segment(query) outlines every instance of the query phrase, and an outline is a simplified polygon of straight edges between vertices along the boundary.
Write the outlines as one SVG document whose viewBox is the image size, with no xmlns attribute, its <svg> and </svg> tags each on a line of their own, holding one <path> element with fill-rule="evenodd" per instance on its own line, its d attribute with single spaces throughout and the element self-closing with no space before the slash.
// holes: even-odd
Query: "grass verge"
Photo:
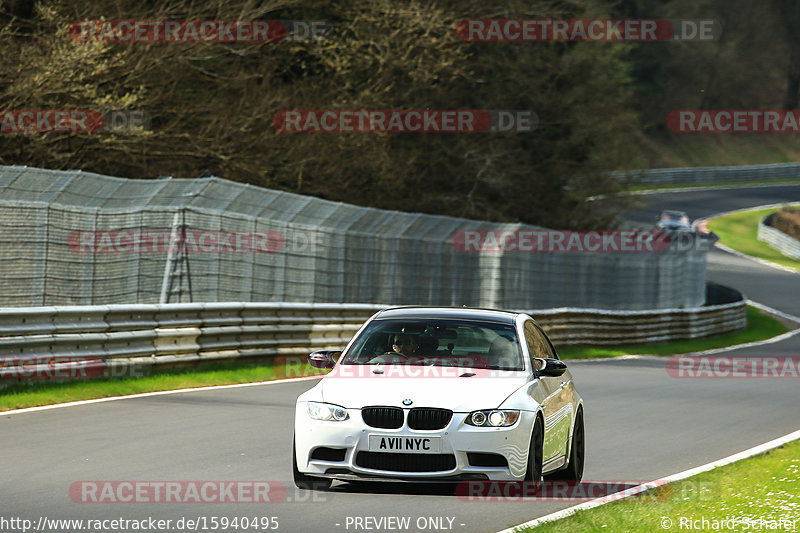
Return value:
<svg viewBox="0 0 800 533">
<path fill-rule="evenodd" d="M 800 261 L 788 257 L 757 239 L 758 222 L 769 214 L 778 210 L 772 209 L 738 212 L 716 218 L 708 222 L 707 227 L 719 236 L 721 243 L 742 253 L 792 268 L 800 269 Z M 792 204 L 796 206 L 800 204 Z"/>
<path fill-rule="evenodd" d="M 773 317 L 754 307 L 747 306 L 747 326 L 744 330 L 705 338 L 648 344 L 636 344 L 617 346 L 569 346 L 558 349 L 559 358 L 566 359 L 607 358 L 624 355 L 637 354 L 671 355 L 706 350 L 767 339 L 788 331 L 787 327 Z"/>
<path fill-rule="evenodd" d="M 714 531 L 800 531 L 800 441 L 794 441 L 769 452 L 706 472 L 685 480 L 660 487 L 651 493 L 579 512 L 569 517 L 532 528 L 523 528 L 518 531 L 539 533 L 560 532 L 598 532 L 613 533 L 699 530 Z"/>
<path fill-rule="evenodd" d="M 304 362 L 304 358 L 288 358 L 284 361 L 255 363 L 246 361 L 208 362 L 189 369 L 157 369 L 147 375 L 133 378 L 108 378 L 60 383 L 16 384 L 0 390 L 0 412 L 16 409 L 91 399 L 188 388 L 248 383 L 314 375 L 324 375 L 327 371 L 316 369 Z M 603 347 L 564 347 L 558 353 L 564 359 L 613 357 L 628 354 L 643 353 L 669 355 L 719 347 L 765 339 L 786 332 L 787 328 L 770 316 L 755 308 L 747 307 L 748 327 L 743 331 L 701 339 L 655 344 Z"/>
<path fill-rule="evenodd" d="M 0 411 L 91 399 L 188 388 L 249 383 L 287 378 L 326 374 L 326 371 L 316 369 L 296 358 L 285 362 L 255 364 L 241 361 L 219 362 L 208 362 L 191 369 L 177 369 L 155 370 L 146 376 L 131 378 L 105 378 L 83 381 L 51 383 L 17 384 L 0 390 Z"/>
</svg>

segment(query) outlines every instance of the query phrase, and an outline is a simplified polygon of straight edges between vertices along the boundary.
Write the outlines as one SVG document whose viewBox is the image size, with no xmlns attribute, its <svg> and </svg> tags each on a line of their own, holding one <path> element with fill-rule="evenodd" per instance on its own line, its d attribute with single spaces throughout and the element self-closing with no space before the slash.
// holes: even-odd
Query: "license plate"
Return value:
<svg viewBox="0 0 800 533">
<path fill-rule="evenodd" d="M 392 436 L 384 435 L 369 435 L 369 450 L 379 452 L 429 453 L 440 453 L 441 449 L 441 437 Z"/>
</svg>

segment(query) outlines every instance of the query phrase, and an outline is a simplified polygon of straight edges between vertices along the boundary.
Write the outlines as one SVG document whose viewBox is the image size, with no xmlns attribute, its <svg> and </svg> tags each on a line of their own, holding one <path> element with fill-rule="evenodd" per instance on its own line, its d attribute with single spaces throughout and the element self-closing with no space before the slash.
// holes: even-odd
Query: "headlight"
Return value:
<svg viewBox="0 0 800 533">
<path fill-rule="evenodd" d="M 481 426 L 485 424 L 487 420 L 486 414 L 480 411 L 472 413 L 470 417 L 470 423 L 476 426 Z"/>
<path fill-rule="evenodd" d="M 482 411 L 474 411 L 468 415 L 466 422 L 469 425 L 481 427 L 506 427 L 514 425 L 518 419 L 520 411 L 516 410 L 484 410 Z"/>
<path fill-rule="evenodd" d="M 349 419 L 349 414 L 345 408 L 337 405 L 315 402 L 307 402 L 307 412 L 312 419 L 319 420 L 324 420 L 343 421 Z"/>
</svg>

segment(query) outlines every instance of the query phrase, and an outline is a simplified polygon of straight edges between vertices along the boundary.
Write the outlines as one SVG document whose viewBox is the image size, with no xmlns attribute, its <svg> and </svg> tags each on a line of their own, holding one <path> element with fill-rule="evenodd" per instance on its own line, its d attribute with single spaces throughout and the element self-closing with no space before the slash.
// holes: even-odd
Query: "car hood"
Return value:
<svg viewBox="0 0 800 533">
<path fill-rule="evenodd" d="M 350 408 L 358 408 L 377 405 L 403 407 L 436 407 L 449 409 L 458 412 L 466 412 L 478 409 L 489 409 L 499 407 L 501 403 L 519 388 L 527 383 L 527 378 L 524 372 L 508 372 L 462 369 L 457 373 L 447 377 L 395 377 L 388 369 L 384 375 L 368 373 L 362 376 L 352 377 L 334 371 L 323 379 L 321 385 L 322 401 Z M 458 377 L 465 372 L 476 373 L 471 377 Z M 412 404 L 404 405 L 403 400 L 411 400 Z"/>
<path fill-rule="evenodd" d="M 659 226 L 664 229 L 684 229 L 688 230 L 691 229 L 691 226 L 685 223 L 674 221 L 662 221 Z"/>
</svg>

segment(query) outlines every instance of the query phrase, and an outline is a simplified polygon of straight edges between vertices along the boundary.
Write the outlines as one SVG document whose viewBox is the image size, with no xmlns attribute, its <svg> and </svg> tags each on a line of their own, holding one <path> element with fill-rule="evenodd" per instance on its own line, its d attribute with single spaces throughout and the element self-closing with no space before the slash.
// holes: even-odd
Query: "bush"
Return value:
<svg viewBox="0 0 800 533">
<path fill-rule="evenodd" d="M 784 207 L 776 213 L 773 219 L 773 227 L 785 233 L 795 239 L 800 240 L 800 209 L 789 207 Z"/>
</svg>

